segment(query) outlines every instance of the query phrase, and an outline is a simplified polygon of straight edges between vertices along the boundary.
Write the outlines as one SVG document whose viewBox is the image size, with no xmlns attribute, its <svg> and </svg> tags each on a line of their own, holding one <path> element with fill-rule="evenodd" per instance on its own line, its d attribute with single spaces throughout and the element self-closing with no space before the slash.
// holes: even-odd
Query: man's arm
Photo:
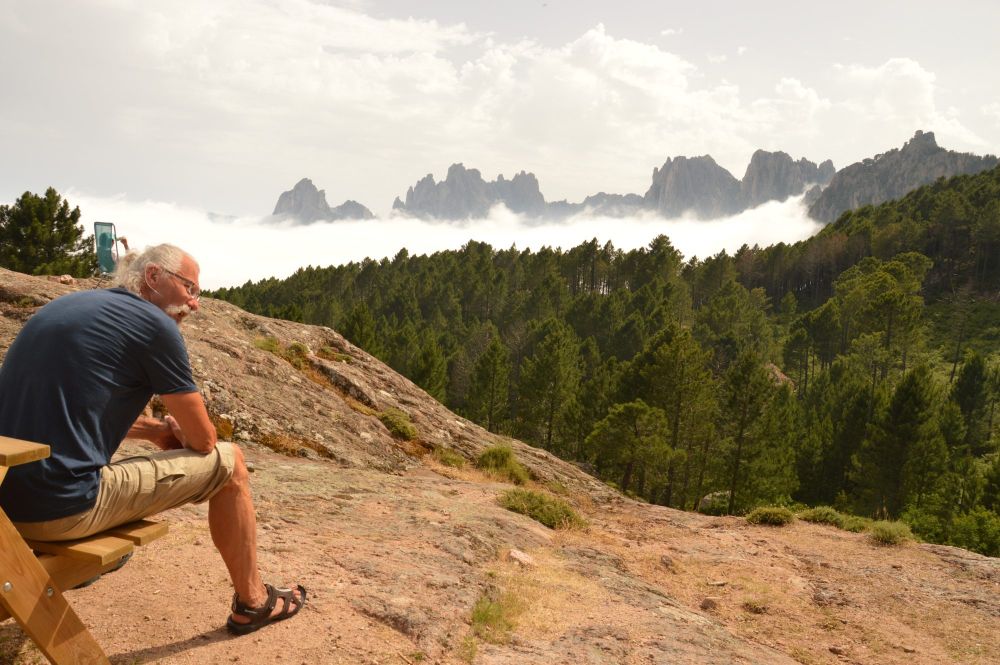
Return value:
<svg viewBox="0 0 1000 665">
<path fill-rule="evenodd" d="M 175 420 L 180 432 L 178 438 L 185 448 L 206 454 L 213 451 L 217 441 L 216 430 L 209 417 L 200 393 L 196 392 L 163 395 L 159 397 Z"/>
<path fill-rule="evenodd" d="M 127 438 L 141 439 L 149 441 L 162 450 L 178 449 L 183 447 L 182 443 L 174 433 L 169 422 L 148 416 L 140 416 L 127 432 Z"/>
</svg>

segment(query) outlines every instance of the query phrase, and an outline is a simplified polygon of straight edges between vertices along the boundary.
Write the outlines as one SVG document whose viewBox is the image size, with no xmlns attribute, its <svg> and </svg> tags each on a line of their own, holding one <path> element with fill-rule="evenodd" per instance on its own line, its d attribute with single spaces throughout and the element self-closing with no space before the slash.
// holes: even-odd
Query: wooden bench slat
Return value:
<svg viewBox="0 0 1000 665">
<path fill-rule="evenodd" d="M 140 520 L 131 523 L 118 526 L 107 530 L 103 533 L 127 539 L 135 544 L 133 545 L 142 546 L 164 536 L 168 531 L 168 524 L 149 520 Z"/>
<path fill-rule="evenodd" d="M 134 549 L 133 541 L 126 539 L 101 533 L 87 538 L 71 541 L 46 542 L 24 539 L 28 546 L 34 551 L 79 559 L 83 561 L 99 562 L 102 566 L 119 560 Z"/>
<path fill-rule="evenodd" d="M 10 467 L 46 458 L 50 455 L 50 449 L 48 445 L 6 437 L 0 436 L 0 466 Z"/>
</svg>

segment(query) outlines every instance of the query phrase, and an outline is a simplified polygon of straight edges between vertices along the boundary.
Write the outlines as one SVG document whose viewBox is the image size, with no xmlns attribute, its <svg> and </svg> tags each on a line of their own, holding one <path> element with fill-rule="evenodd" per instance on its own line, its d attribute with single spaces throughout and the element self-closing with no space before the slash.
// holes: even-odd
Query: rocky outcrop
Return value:
<svg viewBox="0 0 1000 665">
<path fill-rule="evenodd" d="M 668 158 L 660 169 L 654 168 L 651 186 L 644 196 L 646 206 L 667 217 L 676 217 L 689 212 L 700 218 L 708 219 L 730 215 L 740 212 L 743 208 L 740 182 L 709 156 L 691 158 L 685 157 Z"/>
<path fill-rule="evenodd" d="M 396 199 L 392 208 L 419 217 L 453 220 L 486 217 L 493 206 L 502 203 L 511 211 L 532 215 L 538 215 L 544 212 L 545 204 L 537 179 L 533 174 L 522 171 L 508 181 L 501 175 L 494 181 L 487 183 L 477 169 L 468 169 L 459 163 L 449 167 L 445 180 L 437 184 L 430 173 L 408 189 L 405 200 Z"/>
<path fill-rule="evenodd" d="M 305 224 L 321 221 L 332 221 L 346 219 L 370 219 L 374 217 L 370 210 L 356 201 L 350 200 L 332 209 L 327 203 L 324 190 L 318 190 L 309 178 L 303 178 L 292 189 L 281 194 L 272 215 L 293 218 Z"/>
<path fill-rule="evenodd" d="M 785 152 L 772 152 L 757 150 L 753 155 L 741 182 L 741 191 L 744 207 L 754 207 L 772 200 L 783 201 L 790 197 L 799 195 L 812 186 L 825 186 L 834 176 L 835 170 L 831 161 L 827 160 L 818 166 L 814 163 L 804 158 L 795 161 Z"/>
<path fill-rule="evenodd" d="M 810 216 L 822 222 L 833 222 L 844 212 L 864 205 L 880 203 L 898 198 L 919 187 L 934 182 L 937 178 L 976 173 L 997 166 L 999 160 L 993 155 L 979 156 L 951 151 L 938 146 L 933 133 L 917 131 L 913 138 L 902 147 L 848 166 L 837 173 L 826 188 L 809 209 Z"/>
</svg>

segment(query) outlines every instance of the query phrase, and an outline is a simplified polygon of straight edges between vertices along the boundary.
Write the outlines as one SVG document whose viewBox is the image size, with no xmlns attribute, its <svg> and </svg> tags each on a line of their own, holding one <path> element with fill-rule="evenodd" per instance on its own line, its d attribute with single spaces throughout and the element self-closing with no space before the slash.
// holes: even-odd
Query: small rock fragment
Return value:
<svg viewBox="0 0 1000 665">
<path fill-rule="evenodd" d="M 714 611 L 718 606 L 717 600 L 711 597 L 707 597 L 702 600 L 700 604 L 700 608 L 704 611 Z"/>
<path fill-rule="evenodd" d="M 846 649 L 840 646 L 834 645 L 829 647 L 830 652 L 836 655 L 846 655 Z"/>
<path fill-rule="evenodd" d="M 671 557 L 665 554 L 660 556 L 660 562 L 663 567 L 671 571 L 674 567 L 674 563 Z"/>
<path fill-rule="evenodd" d="M 513 561 L 523 567 L 535 567 L 535 562 L 533 558 L 525 552 L 515 549 L 511 549 L 507 556 L 509 560 Z"/>
<path fill-rule="evenodd" d="M 709 586 L 720 587 L 725 586 L 727 585 L 727 581 L 723 580 L 717 580 L 715 581 L 710 581 L 707 583 Z"/>
<path fill-rule="evenodd" d="M 916 649 L 912 647 L 905 645 L 901 647 L 904 652 L 907 653 L 915 653 Z"/>
</svg>

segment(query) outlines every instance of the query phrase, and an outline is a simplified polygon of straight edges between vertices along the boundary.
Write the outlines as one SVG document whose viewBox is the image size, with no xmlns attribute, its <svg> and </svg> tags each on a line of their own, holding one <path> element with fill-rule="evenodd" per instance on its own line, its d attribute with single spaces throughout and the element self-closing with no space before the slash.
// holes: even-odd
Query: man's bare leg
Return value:
<svg viewBox="0 0 1000 665">
<path fill-rule="evenodd" d="M 249 477 L 242 451 L 234 445 L 235 461 L 234 472 L 230 482 L 209 501 L 209 525 L 213 541 L 221 555 L 227 567 L 236 592 L 244 603 L 253 607 L 263 606 L 267 600 L 267 593 L 260 575 L 257 562 L 256 519 L 249 482 Z M 246 617 L 234 615 L 234 621 L 241 622 L 249 621 Z M 273 613 L 281 613 L 283 603 L 279 602 Z"/>
</svg>

